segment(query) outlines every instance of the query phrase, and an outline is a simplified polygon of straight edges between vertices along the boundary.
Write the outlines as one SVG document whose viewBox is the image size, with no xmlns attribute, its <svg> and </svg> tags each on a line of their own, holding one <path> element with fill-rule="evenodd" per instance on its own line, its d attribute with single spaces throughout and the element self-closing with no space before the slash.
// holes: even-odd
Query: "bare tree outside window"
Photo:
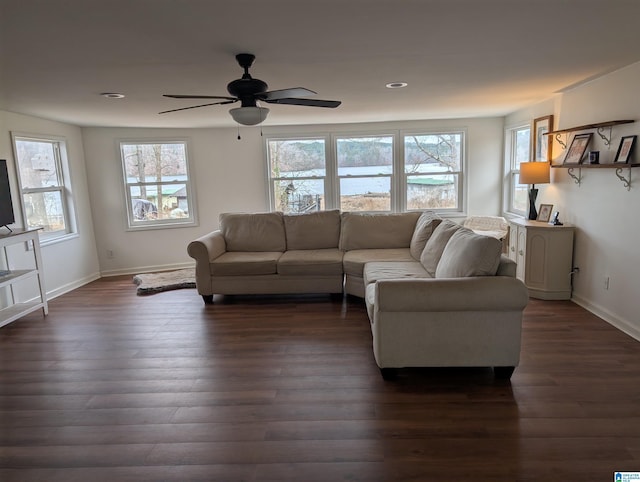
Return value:
<svg viewBox="0 0 640 482">
<path fill-rule="evenodd" d="M 461 132 L 447 133 L 412 135 L 405 136 L 405 159 L 406 193 L 407 209 L 413 210 L 420 209 L 458 209 L 460 200 L 460 189 L 463 154 L 463 136 Z"/>
<path fill-rule="evenodd" d="M 128 143 L 122 142 L 121 151 L 129 212 L 129 227 L 193 223 L 194 219 L 191 199 L 186 142 L 138 143 Z"/>
<path fill-rule="evenodd" d="M 64 140 L 55 139 L 47 139 L 13 136 L 14 145 L 18 174 L 22 197 L 23 216 L 25 227 L 42 229 L 42 236 L 45 240 L 67 235 L 70 231 L 69 213 L 68 205 L 71 201 L 71 195 L 65 184 L 63 172 L 63 155 L 66 156 Z"/>
</svg>

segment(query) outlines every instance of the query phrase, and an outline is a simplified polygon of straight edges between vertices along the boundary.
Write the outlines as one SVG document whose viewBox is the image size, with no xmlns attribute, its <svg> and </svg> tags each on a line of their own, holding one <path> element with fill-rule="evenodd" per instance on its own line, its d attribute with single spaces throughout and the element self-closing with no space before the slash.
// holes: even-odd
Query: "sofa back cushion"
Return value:
<svg viewBox="0 0 640 482">
<path fill-rule="evenodd" d="M 220 215 L 220 229 L 224 235 L 227 251 L 263 252 L 284 252 L 286 248 L 285 232 L 282 213 L 275 212 L 273 213 L 224 213 Z"/>
<path fill-rule="evenodd" d="M 494 276 L 497 272 L 501 257 L 502 245 L 501 241 L 494 237 L 477 234 L 467 228 L 463 228 L 458 230 L 452 235 L 443 252 L 435 273 L 435 278 L 453 278 L 479 276 Z"/>
<path fill-rule="evenodd" d="M 434 278 L 436 274 L 436 270 L 442 254 L 446 246 L 450 239 L 457 230 L 462 229 L 462 226 L 452 221 L 446 219 L 441 221 L 427 241 L 424 249 L 420 256 L 420 262 L 428 273 Z"/>
<path fill-rule="evenodd" d="M 305 214 L 287 214 L 283 216 L 286 238 L 287 250 L 305 250 L 337 248 L 339 243 L 341 220 L 339 210 L 331 210 L 329 211 L 321 211 Z"/>
<path fill-rule="evenodd" d="M 340 240 L 339 248 L 345 251 L 362 249 L 409 248 L 416 222 L 421 213 L 413 212 L 387 214 L 373 214 L 344 212 L 342 216 Z"/>
<path fill-rule="evenodd" d="M 433 211 L 426 211 L 421 214 L 416 223 L 410 244 L 410 251 L 413 258 L 419 260 L 422 253 L 428 240 L 437 226 L 438 226 L 442 219 Z"/>
</svg>

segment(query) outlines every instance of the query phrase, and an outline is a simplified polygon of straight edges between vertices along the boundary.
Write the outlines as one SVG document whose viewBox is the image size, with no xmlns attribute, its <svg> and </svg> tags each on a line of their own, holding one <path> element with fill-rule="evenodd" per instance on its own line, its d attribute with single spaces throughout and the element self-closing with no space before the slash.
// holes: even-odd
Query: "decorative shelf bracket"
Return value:
<svg viewBox="0 0 640 482">
<path fill-rule="evenodd" d="M 557 133 L 555 136 L 556 141 L 560 144 L 563 150 L 566 150 L 567 146 L 566 141 L 563 139 L 566 139 L 566 134 L 563 135 L 562 133 Z"/>
<path fill-rule="evenodd" d="M 582 178 L 581 169 L 579 166 L 578 170 L 578 174 L 577 177 L 574 173 L 574 168 L 569 168 L 567 172 L 569 176 L 573 179 L 574 179 L 574 182 L 580 186 Z"/>
<path fill-rule="evenodd" d="M 608 126 L 608 137 L 604 134 L 605 130 L 605 127 L 598 127 L 597 129 L 597 133 L 603 141 L 609 150 L 611 146 L 612 132 L 612 126 Z"/>
<path fill-rule="evenodd" d="M 617 168 L 615 172 L 616 175 L 620 180 L 629 192 L 631 188 L 631 166 L 629 166 L 628 169 L 628 179 L 623 176 L 622 174 L 624 170 L 624 168 Z"/>
</svg>

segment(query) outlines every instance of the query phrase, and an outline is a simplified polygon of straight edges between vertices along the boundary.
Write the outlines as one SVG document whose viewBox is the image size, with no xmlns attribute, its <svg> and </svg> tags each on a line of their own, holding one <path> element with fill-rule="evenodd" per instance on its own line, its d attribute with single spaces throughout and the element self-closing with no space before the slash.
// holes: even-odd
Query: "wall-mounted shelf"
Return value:
<svg viewBox="0 0 640 482">
<path fill-rule="evenodd" d="M 560 138 L 560 134 L 566 134 L 570 132 L 593 129 L 597 129 L 597 134 L 601 137 L 606 146 L 610 147 L 612 136 L 612 127 L 620 125 L 634 123 L 636 120 L 616 120 L 612 121 L 608 121 L 599 123 L 589 124 L 551 131 L 544 134 L 545 135 L 554 135 L 557 142 L 561 145 L 564 150 L 567 146 L 566 141 Z M 606 128 L 609 130 L 608 137 L 603 133 Z"/>
<path fill-rule="evenodd" d="M 574 180 L 576 184 L 581 185 L 582 179 L 582 169 L 614 169 L 616 170 L 615 174 L 627 190 L 630 190 L 631 186 L 631 169 L 635 167 L 640 167 L 640 163 L 631 163 L 629 164 L 616 163 L 612 164 L 590 164 L 568 165 L 564 165 L 550 166 L 553 168 L 563 168 L 568 170 L 568 175 Z M 628 170 L 628 174 L 626 178 L 623 174 L 624 170 Z M 578 175 L 574 174 L 576 169 L 578 170 Z"/>
</svg>

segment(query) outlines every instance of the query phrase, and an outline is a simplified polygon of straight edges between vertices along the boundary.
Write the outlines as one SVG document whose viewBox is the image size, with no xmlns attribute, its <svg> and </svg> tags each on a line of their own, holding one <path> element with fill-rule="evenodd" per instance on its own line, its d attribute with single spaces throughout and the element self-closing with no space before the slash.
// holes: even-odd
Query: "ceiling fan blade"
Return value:
<svg viewBox="0 0 640 482">
<path fill-rule="evenodd" d="M 159 112 L 159 114 L 163 114 L 173 112 L 198 108 L 207 106 L 218 105 L 229 104 L 234 103 L 238 101 L 238 99 L 232 99 L 234 100 L 230 100 L 219 102 L 210 103 L 199 105 L 193 106 L 174 109 L 165 111 Z"/>
<path fill-rule="evenodd" d="M 257 99 L 266 101 L 286 98 L 299 97 L 304 97 L 317 94 L 313 91 L 305 88 L 297 87 L 293 88 L 279 90 L 269 91 L 260 93 L 255 96 Z"/>
<path fill-rule="evenodd" d="M 282 99 L 268 100 L 264 101 L 268 103 L 283 104 L 305 106 L 316 107 L 335 108 L 341 105 L 341 101 L 310 99 L 286 98 L 280 98 Z"/>
<path fill-rule="evenodd" d="M 236 97 L 220 96 L 198 95 L 181 95 L 179 94 L 175 95 L 167 94 L 163 94 L 164 97 L 180 99 L 219 99 L 232 100 L 236 100 Z"/>
</svg>

